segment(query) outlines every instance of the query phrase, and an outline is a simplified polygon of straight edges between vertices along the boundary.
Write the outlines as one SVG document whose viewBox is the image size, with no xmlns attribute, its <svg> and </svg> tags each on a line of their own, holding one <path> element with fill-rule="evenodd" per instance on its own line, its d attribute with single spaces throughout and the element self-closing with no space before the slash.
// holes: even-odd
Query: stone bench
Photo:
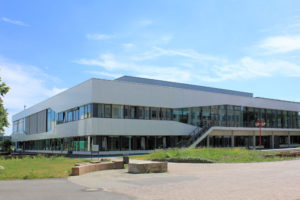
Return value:
<svg viewBox="0 0 300 200">
<path fill-rule="evenodd" d="M 167 172 L 168 164 L 167 162 L 138 162 L 136 163 L 129 163 L 128 166 L 128 173 L 136 173 L 134 174 L 143 173 L 158 173 Z"/>
<path fill-rule="evenodd" d="M 78 164 L 73 167 L 72 168 L 72 175 L 81 175 L 90 172 L 103 170 L 116 169 L 123 169 L 124 167 L 124 165 L 122 161 L 111 161 L 113 162 L 108 162 L 90 163 L 84 163 Z"/>
</svg>

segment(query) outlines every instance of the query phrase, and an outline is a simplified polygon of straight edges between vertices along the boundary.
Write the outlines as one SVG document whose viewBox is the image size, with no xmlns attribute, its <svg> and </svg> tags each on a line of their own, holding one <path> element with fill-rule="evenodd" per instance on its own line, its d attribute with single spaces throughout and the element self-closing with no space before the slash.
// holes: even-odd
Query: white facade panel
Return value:
<svg viewBox="0 0 300 200">
<path fill-rule="evenodd" d="M 31 107 L 13 116 L 13 121 L 20 119 L 24 117 L 48 108 L 50 108 L 57 112 L 65 111 L 65 110 L 90 103 L 102 103 L 128 105 L 147 106 L 158 107 L 177 108 L 212 105 L 220 105 L 224 104 L 244 106 L 293 111 L 300 111 L 300 103 L 282 101 L 266 99 L 247 97 L 232 95 L 185 89 L 163 86 L 151 85 L 113 80 L 91 79 L 85 82 L 67 90 L 38 104 Z"/>
<path fill-rule="evenodd" d="M 26 134 L 13 134 L 12 137 L 13 141 L 23 141 L 36 140 L 56 138 L 75 137 L 80 136 L 103 135 L 127 136 L 145 136 L 168 135 L 172 135 L 177 136 L 190 134 L 196 127 L 188 124 L 180 123 L 175 121 L 157 120 L 149 120 L 127 119 L 96 118 L 90 118 L 88 119 L 75 121 L 58 125 L 56 125 L 55 129 L 50 132 L 45 132 L 45 133 L 25 135 Z"/>
</svg>

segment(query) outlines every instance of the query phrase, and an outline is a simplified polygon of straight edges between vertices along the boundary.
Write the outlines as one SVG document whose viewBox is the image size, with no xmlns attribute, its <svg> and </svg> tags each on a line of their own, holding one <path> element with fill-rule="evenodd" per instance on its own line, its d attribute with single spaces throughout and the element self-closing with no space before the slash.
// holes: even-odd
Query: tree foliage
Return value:
<svg viewBox="0 0 300 200">
<path fill-rule="evenodd" d="M 6 109 L 4 107 L 3 102 L 3 98 L 5 94 L 9 91 L 9 87 L 3 82 L 1 81 L 1 77 L 0 79 L 0 134 L 4 135 L 4 127 L 8 127 L 9 124 L 7 118 L 8 114 Z"/>
<path fill-rule="evenodd" d="M 4 139 L 4 141 L 2 141 L 0 145 L 1 145 L 3 151 L 7 152 L 11 152 L 11 148 L 13 144 L 14 143 L 10 140 L 12 139 Z"/>
</svg>

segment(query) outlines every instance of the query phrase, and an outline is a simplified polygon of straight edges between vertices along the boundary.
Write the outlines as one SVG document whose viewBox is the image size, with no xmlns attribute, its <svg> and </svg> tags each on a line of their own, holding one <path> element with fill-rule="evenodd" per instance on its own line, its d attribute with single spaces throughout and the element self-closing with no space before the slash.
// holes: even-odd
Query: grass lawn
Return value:
<svg viewBox="0 0 300 200">
<path fill-rule="evenodd" d="M 257 162 L 274 161 L 287 160 L 296 159 L 289 157 L 283 157 L 275 156 L 275 154 L 278 154 L 279 152 L 270 151 L 266 152 L 267 151 L 252 150 L 241 148 L 231 148 L 227 149 L 221 148 L 190 148 L 188 149 L 170 149 L 166 151 L 164 150 L 158 150 L 152 153 L 144 155 L 131 156 L 130 158 L 137 159 L 154 160 L 169 161 L 171 160 L 179 162 L 204 162 L 227 163 L 238 163 Z M 274 156 L 268 157 L 264 157 L 264 155 L 272 155 Z"/>
<path fill-rule="evenodd" d="M 68 158 L 60 156 L 54 156 L 50 157 L 40 156 L 31 157 L 27 157 L 18 159 L 10 159 L 4 160 L 6 159 L 0 157 L 0 166 L 2 166 L 6 169 L 0 171 L 0 180 L 17 179 L 27 179 L 50 178 L 60 178 L 69 176 L 71 173 L 71 169 L 75 163 L 86 162 L 91 160 L 89 159 L 78 159 Z"/>
</svg>

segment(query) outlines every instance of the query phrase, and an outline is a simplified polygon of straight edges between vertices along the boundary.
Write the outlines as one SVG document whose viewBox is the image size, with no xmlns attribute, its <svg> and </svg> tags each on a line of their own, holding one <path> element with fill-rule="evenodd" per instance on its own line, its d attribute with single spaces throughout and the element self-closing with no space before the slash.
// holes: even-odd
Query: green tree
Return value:
<svg viewBox="0 0 300 200">
<path fill-rule="evenodd" d="M 3 102 L 3 98 L 5 94 L 9 91 L 9 87 L 3 82 L 1 81 L 1 77 L 0 80 L 0 134 L 3 135 L 4 135 L 4 127 L 8 127 L 9 124 L 7 118 L 8 114 L 6 109 L 4 107 Z"/>
<path fill-rule="evenodd" d="M 11 140 L 12 139 L 5 139 L 2 144 L 2 147 L 3 151 L 7 152 L 11 152 L 11 148 L 13 144 Z"/>
</svg>

